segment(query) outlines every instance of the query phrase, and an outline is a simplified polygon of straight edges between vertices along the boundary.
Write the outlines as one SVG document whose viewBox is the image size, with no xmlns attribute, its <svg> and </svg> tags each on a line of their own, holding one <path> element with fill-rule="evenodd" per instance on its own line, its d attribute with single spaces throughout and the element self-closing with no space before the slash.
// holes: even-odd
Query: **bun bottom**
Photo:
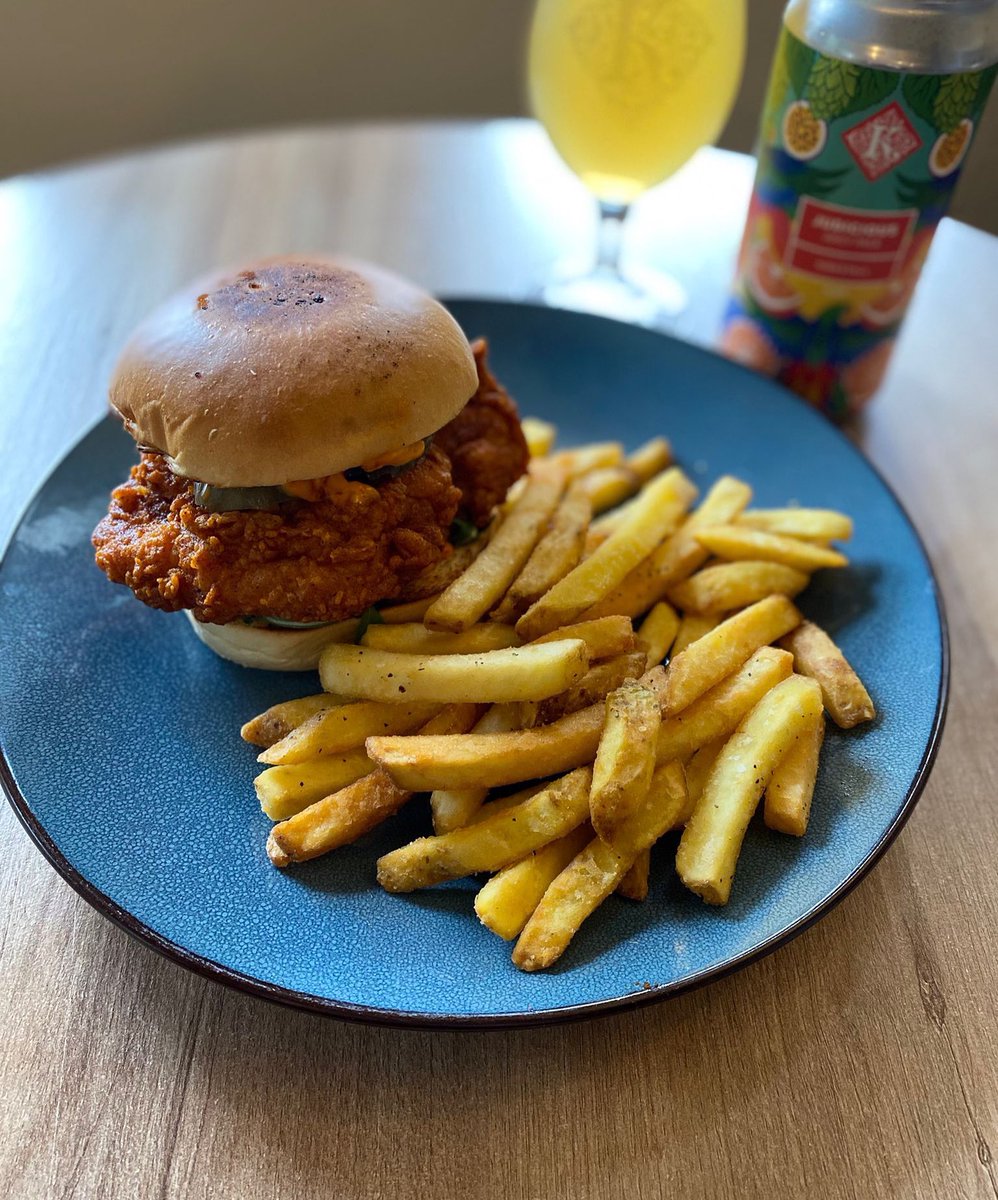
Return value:
<svg viewBox="0 0 998 1200">
<path fill-rule="evenodd" d="M 285 630 L 255 627 L 238 621 L 222 625 L 198 622 L 188 609 L 184 611 L 200 641 L 221 657 L 246 667 L 276 671 L 297 671 L 316 670 L 322 650 L 329 644 L 353 640 L 359 622 L 355 619 L 307 630 Z"/>
</svg>

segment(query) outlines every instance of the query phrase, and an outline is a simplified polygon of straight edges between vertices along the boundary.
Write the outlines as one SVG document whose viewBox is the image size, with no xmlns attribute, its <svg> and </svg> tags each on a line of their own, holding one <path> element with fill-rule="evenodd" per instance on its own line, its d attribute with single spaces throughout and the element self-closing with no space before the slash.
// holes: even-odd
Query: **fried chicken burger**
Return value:
<svg viewBox="0 0 998 1200">
<path fill-rule="evenodd" d="M 353 636 L 358 615 L 381 603 L 418 599 L 440 589 L 441 568 L 457 541 L 487 525 L 507 490 L 526 468 L 527 452 L 514 403 L 488 370 L 484 342 L 471 346 L 452 316 L 425 292 L 385 270 L 347 259 L 275 259 L 190 286 L 154 312 L 129 340 L 111 382 L 110 399 L 142 453 L 128 480 L 113 491 L 109 511 L 93 532 L 97 564 L 154 609 L 185 610 L 201 640 L 224 657 L 251 666 L 282 670 L 313 668 L 324 644 Z"/>
</svg>

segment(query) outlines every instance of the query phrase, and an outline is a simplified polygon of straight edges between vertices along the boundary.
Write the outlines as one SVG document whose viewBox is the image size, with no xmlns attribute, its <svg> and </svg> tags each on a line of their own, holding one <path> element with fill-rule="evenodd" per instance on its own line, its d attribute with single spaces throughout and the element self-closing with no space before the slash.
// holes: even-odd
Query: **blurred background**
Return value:
<svg viewBox="0 0 998 1200">
<path fill-rule="evenodd" d="M 361 118 L 510 116 L 524 113 L 524 56 L 526 33 L 533 0 L 279 0 L 162 0 L 155 4 L 119 0 L 4 0 L 0 63 L 0 177 L 70 160 L 163 141 L 268 125 Z M 720 144 L 737 150 L 751 150 L 784 0 L 751 0 L 747 65 L 741 93 Z M 952 215 L 998 234 L 998 104 L 992 104 L 956 195 Z"/>
</svg>

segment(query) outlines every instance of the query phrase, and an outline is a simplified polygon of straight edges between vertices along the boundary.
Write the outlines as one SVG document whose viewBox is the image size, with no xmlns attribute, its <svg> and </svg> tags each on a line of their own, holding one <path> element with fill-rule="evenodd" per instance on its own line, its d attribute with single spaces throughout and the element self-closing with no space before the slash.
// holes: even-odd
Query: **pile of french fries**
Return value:
<svg viewBox="0 0 998 1200">
<path fill-rule="evenodd" d="M 513 946 L 513 963 L 530 972 L 556 963 L 585 919 L 613 892 L 636 901 L 647 898 L 651 847 L 670 830 L 681 831 L 674 866 L 683 884 L 711 905 L 728 902 L 746 829 L 761 800 L 767 827 L 798 838 L 806 832 L 827 714 L 844 729 L 876 715 L 868 692 L 829 635 L 802 617 L 793 602 L 815 570 L 843 567 L 847 558 L 830 544 L 851 537 L 852 521 L 840 512 L 809 508 L 752 509 L 750 486 L 732 477 L 721 477 L 694 508 L 698 492 L 659 437 L 627 456 L 618 442 L 555 451 L 552 426 L 524 421 L 533 460 L 477 549 L 439 595 L 386 609 L 355 645 L 330 645 L 319 663 L 323 693 L 277 704 L 243 726 L 242 738 L 262 748 L 256 790 L 264 812 L 275 821 L 266 850 L 277 868 L 315 858 L 362 837 L 419 793 L 428 793 L 434 833 L 384 855 L 376 864 L 379 885 L 396 894 L 467 876 L 488 875 L 473 903 L 480 921 Z"/>
</svg>

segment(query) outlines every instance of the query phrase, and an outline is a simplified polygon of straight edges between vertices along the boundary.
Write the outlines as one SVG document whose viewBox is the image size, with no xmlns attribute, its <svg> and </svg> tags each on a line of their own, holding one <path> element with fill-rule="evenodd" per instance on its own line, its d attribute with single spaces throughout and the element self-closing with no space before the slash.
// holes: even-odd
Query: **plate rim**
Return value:
<svg viewBox="0 0 998 1200">
<path fill-rule="evenodd" d="M 938 575 L 922 536 L 902 501 L 876 464 L 841 429 L 801 402 L 803 410 L 810 412 L 865 463 L 894 504 L 910 530 L 927 566 L 940 633 L 940 677 L 931 729 L 916 771 L 897 813 L 865 857 L 848 876 L 787 927 L 739 955 L 680 980 L 635 990 L 627 995 L 560 1006 L 490 1014 L 425 1012 L 373 1006 L 332 999 L 267 981 L 229 967 L 165 937 L 113 900 L 70 863 L 33 811 L 14 778 L 4 747 L 0 742 L 0 789 L 34 844 L 61 878 L 99 913 L 129 935 L 173 963 L 201 977 L 271 1003 L 351 1023 L 423 1030 L 495 1031 L 565 1024 L 624 1012 L 686 994 L 742 970 L 791 942 L 839 904 L 879 863 L 909 819 L 925 787 L 938 753 L 948 711 L 951 665 L 949 625 Z M 490 296 L 447 296 L 440 299 L 443 305 L 480 304 L 539 311 L 624 326 L 680 343 L 684 349 L 742 371 L 758 381 L 759 375 L 705 347 L 670 334 L 603 317 Z M 61 466 L 90 434 L 114 417 L 106 413 L 88 425 L 49 468 L 16 519 L 0 551 L 1 568 L 24 523 Z"/>
</svg>

